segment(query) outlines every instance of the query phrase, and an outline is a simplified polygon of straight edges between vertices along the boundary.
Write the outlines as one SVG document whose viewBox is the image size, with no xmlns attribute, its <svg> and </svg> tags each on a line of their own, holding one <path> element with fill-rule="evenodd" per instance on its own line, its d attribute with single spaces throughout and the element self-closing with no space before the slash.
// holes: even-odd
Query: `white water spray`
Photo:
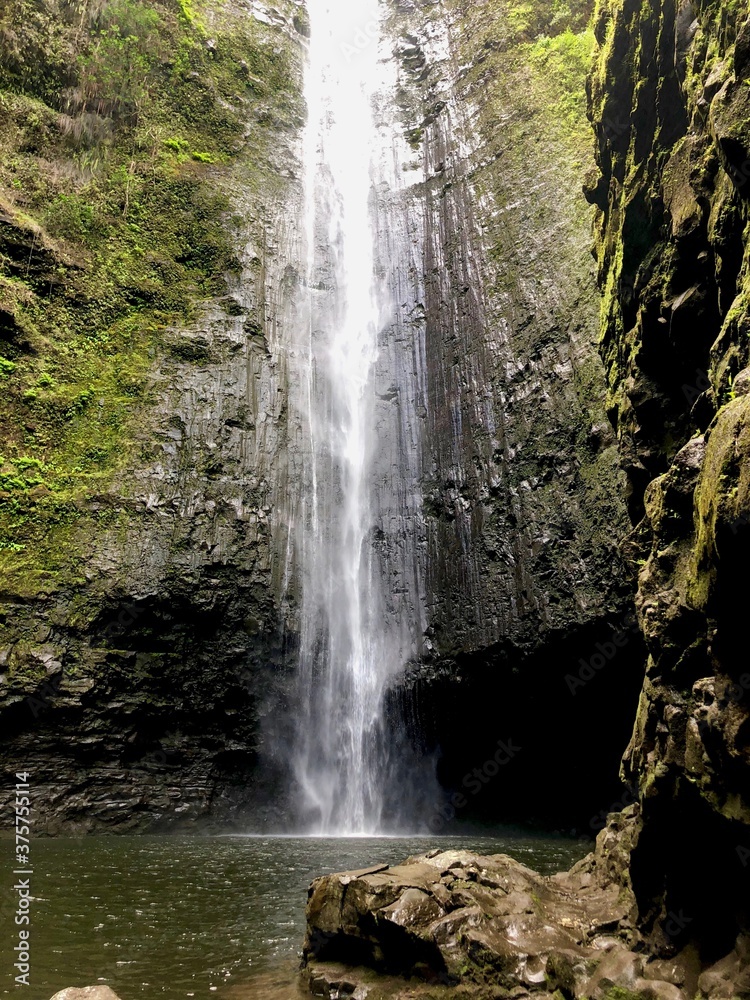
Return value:
<svg viewBox="0 0 750 1000">
<path fill-rule="evenodd" d="M 403 665 L 404 654 L 386 624 L 386 602 L 375 544 L 378 533 L 373 508 L 373 457 L 376 446 L 373 370 L 378 354 L 382 293 L 376 283 L 373 221 L 375 128 L 372 103 L 378 77 L 378 46 L 371 36 L 375 22 L 367 7 L 348 0 L 309 0 L 311 36 L 306 92 L 309 116 L 305 141 L 308 269 L 305 310 L 309 331 L 302 421 L 308 433 L 298 556 L 302 593 L 297 745 L 291 753 L 300 795 L 301 821 L 308 833 L 347 835 L 383 832 L 383 791 L 389 752 L 383 726 L 384 697 L 389 677 Z"/>
</svg>

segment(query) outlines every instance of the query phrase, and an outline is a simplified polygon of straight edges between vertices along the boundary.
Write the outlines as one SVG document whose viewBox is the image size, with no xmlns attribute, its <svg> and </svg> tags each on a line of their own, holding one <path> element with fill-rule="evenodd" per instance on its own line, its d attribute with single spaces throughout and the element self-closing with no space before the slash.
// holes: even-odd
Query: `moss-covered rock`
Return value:
<svg viewBox="0 0 750 1000">
<path fill-rule="evenodd" d="M 3 652 L 0 700 L 8 761 L 24 758 L 39 780 L 39 829 L 142 829 L 230 813 L 245 798 L 257 757 L 258 717 L 280 656 L 280 618 L 271 579 L 268 464 L 272 463 L 283 420 L 277 361 L 263 345 L 281 298 L 282 274 L 290 259 L 268 235 L 297 203 L 296 144 L 303 121 L 301 37 L 294 24 L 296 3 L 280 3 L 273 18 L 260 19 L 232 3 L 120 0 L 92 5 L 13 0 L 0 13 L 0 440 L 0 643 Z M 54 649 L 57 668 L 48 676 L 44 666 L 47 649 Z M 257 443 L 255 426 L 264 422 L 266 448 Z"/>
<path fill-rule="evenodd" d="M 92 7 L 45 6 L 21 0 L 5 6 L 0 28 L 0 112 L 4 120 L 0 177 L 0 251 L 4 274 L 0 288 L 5 362 L 14 366 L 5 379 L 0 420 L 4 462 L 0 508 L 0 555 L 6 586 L 26 595 L 76 579 L 76 539 L 115 517 L 116 496 L 107 490 L 117 472 L 134 463 L 134 429 L 153 404 L 148 385 L 169 330 L 197 318 L 203 302 L 226 292 L 226 274 L 238 273 L 239 218 L 233 216 L 226 180 L 240 167 L 263 183 L 265 150 L 286 127 L 300 125 L 299 59 L 289 38 L 227 10 L 121 0 Z M 25 475 L 13 475 L 13 462 L 28 461 Z M 91 497 L 98 496 L 97 517 L 91 518 Z"/>
<path fill-rule="evenodd" d="M 596 16 L 597 62 L 590 80 L 590 115 L 596 131 L 599 173 L 586 186 L 597 208 L 596 249 L 603 292 L 602 348 L 608 371 L 610 413 L 617 430 L 630 486 L 630 514 L 640 520 L 627 549 L 640 571 L 638 609 L 649 652 L 647 675 L 633 737 L 625 759 L 625 777 L 641 792 L 642 824 L 630 865 L 643 928 L 664 955 L 692 948 L 704 959 L 730 951 L 738 934 L 747 930 L 748 867 L 744 861 L 750 836 L 750 676 L 746 668 L 745 643 L 749 444 L 747 421 L 748 305 L 747 280 L 750 246 L 747 236 L 748 88 L 745 70 L 750 13 L 747 3 L 665 2 L 650 5 L 628 0 L 599 0 Z M 711 857 L 711 876 L 695 872 L 695 856 Z M 689 917 L 680 928 L 669 918 L 680 906 Z"/>
</svg>

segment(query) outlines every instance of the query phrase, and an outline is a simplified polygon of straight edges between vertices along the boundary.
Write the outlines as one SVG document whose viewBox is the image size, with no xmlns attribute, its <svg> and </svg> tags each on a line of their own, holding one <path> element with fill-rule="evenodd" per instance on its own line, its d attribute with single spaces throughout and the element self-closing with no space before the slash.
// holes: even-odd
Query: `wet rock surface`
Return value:
<svg viewBox="0 0 750 1000">
<path fill-rule="evenodd" d="M 643 645 L 635 636 L 596 680 L 572 697 L 568 685 L 632 615 L 632 587 L 618 548 L 629 528 L 614 433 L 606 420 L 604 371 L 598 351 L 599 305 L 590 250 L 592 213 L 581 192 L 581 163 L 591 161 L 591 135 L 582 104 L 563 119 L 554 112 L 560 85 L 534 57 L 526 36 L 515 35 L 504 6 L 448 4 L 389 4 L 385 25 L 397 70 L 397 94 L 385 94 L 377 113 L 389 127 L 399 121 L 402 135 L 393 143 L 402 178 L 392 189 L 378 190 L 377 225 L 380 254 L 395 304 L 392 327 L 384 331 L 380 393 L 401 411 L 402 439 L 416 442 L 416 464 L 407 465 L 387 436 L 383 454 L 382 522 L 415 533 L 426 624 L 422 646 L 393 701 L 407 703 L 407 718 L 418 719 L 429 745 L 440 748 L 442 783 L 460 790 L 465 776 L 491 758 L 501 738 L 524 748 L 504 773 L 503 817 L 589 829 L 590 818 L 621 799 L 616 773 L 642 682 Z M 394 466 L 423 502 L 409 521 L 387 505 Z M 491 795 L 469 795 L 462 813 L 498 819 L 497 800 Z M 598 711 L 611 700 L 632 706 L 620 716 Z M 584 89 L 585 54 L 578 70 Z M 559 777 L 549 774 L 565 758 Z M 565 17 L 551 32 L 565 31 Z"/>
<path fill-rule="evenodd" d="M 518 662 L 549 639 L 625 613 L 629 592 L 616 544 L 627 528 L 614 438 L 606 423 L 604 374 L 597 349 L 599 304 L 590 255 L 590 212 L 581 194 L 574 159 L 590 155 L 590 133 L 582 116 L 565 134 L 550 119 L 549 98 L 528 50 L 512 33 L 507 12 L 449 3 L 436 10 L 427 5 L 394 5 L 385 20 L 398 64 L 398 94 L 384 112 L 400 123 L 409 145 L 401 153 L 406 184 L 400 191 L 383 193 L 378 206 L 379 226 L 387 235 L 394 299 L 399 304 L 393 336 L 414 341 L 424 353 L 424 380 L 416 385 L 421 464 L 419 487 L 424 497 L 424 575 L 428 617 L 427 648 L 439 662 L 503 645 Z M 414 238 L 422 247 L 414 269 L 404 274 L 398 262 L 409 259 Z"/>
<path fill-rule="evenodd" d="M 739 938 L 731 954 L 705 968 L 694 951 L 659 960 L 647 952 L 637 926 L 637 906 L 628 874 L 629 854 L 637 828 L 637 809 L 631 808 L 625 815 L 613 818 L 597 840 L 596 850 L 567 873 L 544 878 L 505 855 L 485 857 L 461 851 L 435 851 L 393 867 L 381 867 L 322 877 L 311 884 L 308 903 L 304 980 L 313 995 L 327 997 L 408 997 L 453 995 L 480 998 L 516 997 L 657 1000 L 677 1000 L 684 996 L 721 997 L 746 995 L 744 959 L 749 939 Z M 399 979 L 374 979 L 368 969 Z"/>
<path fill-rule="evenodd" d="M 199 304 L 192 323 L 166 331 L 154 349 L 133 435 L 114 480 L 103 482 L 98 494 L 84 497 L 64 539 L 61 572 L 41 588 L 4 579 L 0 594 L 0 714 L 3 732 L 0 765 L 9 776 L 22 766 L 35 774 L 35 820 L 37 833 L 138 832 L 204 824 L 226 827 L 240 815 L 256 812 L 259 822 L 270 817 L 275 775 L 272 765 L 258 778 L 258 748 L 267 700 L 283 701 L 289 666 L 283 651 L 280 587 L 274 577 L 273 551 L 285 545 L 283 518 L 275 516 L 286 497 L 285 354 L 279 345 L 293 290 L 289 275 L 299 255 L 300 188 L 297 180 L 301 121 L 288 101 L 283 123 L 275 118 L 273 147 L 260 153 L 258 138 L 278 110 L 272 93 L 252 102 L 253 114 L 264 115 L 261 125 L 251 122 L 228 167 L 213 179 L 226 202 L 237 264 L 220 295 Z M 256 19 L 268 45 L 288 54 L 301 90 L 301 39 L 292 22 L 299 8 L 291 2 L 271 8 L 255 3 L 224 7 L 215 26 L 222 47 L 238 20 Z M 44 247 L 34 258 L 40 267 L 46 260 Z"/>
<path fill-rule="evenodd" d="M 89 986 L 91 987 L 75 988 L 76 987 L 67 988 L 55 994 L 50 1000 L 120 1000 L 111 988 L 107 986 Z"/>
<path fill-rule="evenodd" d="M 748 299 L 747 102 L 746 65 L 749 24 L 747 4 L 661 3 L 646 6 L 627 2 L 601 4 L 595 27 L 599 47 L 596 71 L 590 80 L 590 115 L 596 131 L 598 168 L 588 194 L 597 205 L 596 246 L 604 299 L 603 350 L 609 378 L 609 408 L 620 442 L 635 529 L 624 549 L 639 573 L 638 616 L 648 649 L 647 673 L 634 732 L 624 761 L 624 775 L 640 797 L 642 809 L 630 867 L 641 929 L 653 950 L 694 948 L 704 962 L 722 956 L 750 925 L 750 751 L 750 692 L 743 610 L 748 549 Z M 711 858 L 710 875 L 694 863 L 697 856 Z M 718 989 L 715 970 L 700 985 Z M 742 951 L 732 961 L 748 966 Z"/>
</svg>

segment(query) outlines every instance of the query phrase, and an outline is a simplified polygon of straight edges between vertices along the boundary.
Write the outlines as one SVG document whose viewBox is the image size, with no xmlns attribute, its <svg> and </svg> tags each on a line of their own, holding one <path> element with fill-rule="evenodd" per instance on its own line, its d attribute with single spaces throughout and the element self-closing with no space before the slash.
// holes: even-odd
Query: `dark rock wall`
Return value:
<svg viewBox="0 0 750 1000">
<path fill-rule="evenodd" d="M 441 753 L 440 775 L 447 786 L 461 789 L 463 777 L 494 754 L 500 738 L 524 747 L 502 777 L 464 811 L 490 819 L 533 819 L 590 830 L 590 819 L 620 798 L 616 773 L 642 679 L 642 645 L 633 635 L 600 672 L 591 668 L 631 614 L 631 585 L 618 548 L 628 529 L 616 443 L 605 412 L 606 382 L 597 347 L 600 304 L 590 252 L 592 212 L 581 192 L 581 177 L 591 162 L 591 131 L 585 117 L 584 83 L 593 45 L 585 3 L 552 24 L 543 5 L 528 5 L 528 25 L 508 3 L 466 4 L 399 4 L 387 23 L 399 69 L 394 112 L 412 148 L 405 167 L 412 182 L 383 208 L 389 231 L 405 231 L 423 250 L 397 288 L 404 306 L 400 330 L 416 329 L 424 344 L 421 447 L 427 642 L 424 659 L 411 674 L 416 713 Z M 588 683 L 569 687 L 582 669 Z M 600 711 L 603 704 L 620 706 L 612 714 Z"/>
<path fill-rule="evenodd" d="M 263 808 L 274 796 L 256 775 L 265 701 L 280 698 L 287 670 L 275 552 L 285 546 L 285 527 L 274 516 L 287 489 L 285 450 L 286 355 L 281 344 L 293 297 L 293 272 L 300 255 L 298 149 L 301 124 L 302 37 L 293 24 L 298 7 L 285 3 L 273 11 L 232 5 L 204 11 L 200 23 L 178 23 L 168 7 L 164 22 L 196 56 L 197 70 L 169 81 L 173 63 L 159 63 L 151 84 L 156 105 L 150 125 L 157 138 L 156 156 L 172 156 L 163 175 L 146 163 L 153 190 L 161 191 L 175 174 L 184 186 L 197 175 L 216 201 L 212 223 L 222 228 L 234 256 L 208 293 L 193 281 L 187 315 L 175 316 L 159 299 L 155 316 L 136 298 L 135 325 L 148 338 L 142 388 L 131 394 L 112 466 L 83 482 L 67 517 L 48 515 L 32 492 L 2 494 L 3 530 L 14 511 L 21 525 L 3 546 L 0 701 L 3 734 L 2 767 L 8 777 L 21 768 L 33 774 L 36 830 L 49 832 L 136 831 L 211 822 L 224 826 L 241 806 Z M 45 477 L 71 460 L 67 435 L 90 427 L 91 447 L 108 443 L 90 409 L 72 427 L 41 443 L 22 400 L 23 391 L 45 366 L 60 384 L 72 380 L 73 352 L 50 323 L 55 304 L 44 298 L 52 279 L 39 281 L 38 315 L 47 320 L 47 339 L 24 342 L 17 324 L 8 336 L 16 365 L 3 408 L 4 454 L 38 455 Z M 209 96 L 187 127 L 177 113 L 164 124 L 157 104 L 171 87 Z M 102 267 L 87 247 L 87 295 L 104 297 Z M 71 174 L 71 151 L 64 146 L 42 162 L 53 178 Z M 24 233 L 16 216 L 5 221 L 3 252 Z M 214 118 L 216 106 L 230 108 L 232 131 L 228 140 Z M 114 139 L 128 143 L 132 125 L 113 120 Z M 123 239 L 117 232 L 99 252 L 116 258 Z M 136 3 L 115 8 L 120 18 L 147 16 Z M 169 266 L 149 245 L 143 220 L 140 238 L 158 268 Z M 273 90 L 274 59 L 284 67 L 284 87 Z M 176 250 L 183 258 L 195 250 L 198 233 Z M 118 289 L 114 303 L 129 303 L 136 290 Z M 113 365 L 125 369 L 131 358 L 124 346 Z M 252 75 L 258 64 L 267 68 L 265 80 Z M 54 137 L 63 128 L 50 110 Z M 137 211 L 134 180 L 129 213 Z M 49 239 L 40 226 L 33 241 Z M 201 152 L 219 141 L 217 154 Z M 99 416 L 111 400 L 102 397 Z"/>
<path fill-rule="evenodd" d="M 562 84 L 545 49 L 514 35 L 508 9 L 497 3 L 475 13 L 449 3 L 416 5 L 410 14 L 394 16 L 390 26 L 398 38 L 400 112 L 423 178 L 409 190 L 420 212 L 423 272 L 419 289 L 425 335 L 426 405 L 423 451 L 423 489 L 428 535 L 428 602 L 440 653 L 486 647 L 501 641 L 536 647 L 548 631 L 567 629 L 619 610 L 617 535 L 626 529 L 615 445 L 602 405 L 605 382 L 596 349 L 599 305 L 589 251 L 590 212 L 574 182 L 591 146 L 582 103 L 561 123 L 549 103 L 561 98 Z M 567 71 L 583 80 L 589 45 L 586 31 L 574 36 L 578 50 L 565 54 Z"/>
<path fill-rule="evenodd" d="M 600 2 L 596 17 L 597 61 L 590 83 L 590 114 L 596 131 L 598 168 L 587 185 L 588 196 L 598 207 L 596 228 L 600 283 L 605 295 L 602 342 L 609 380 L 609 409 L 622 449 L 631 515 L 637 524 L 626 549 L 639 575 L 638 614 L 649 652 L 647 674 L 633 737 L 624 762 L 624 775 L 641 796 L 641 832 L 632 857 L 632 875 L 644 929 L 666 950 L 692 943 L 709 959 L 730 950 L 740 929 L 748 930 L 750 887 L 750 684 L 744 627 L 747 600 L 748 508 L 748 183 L 750 156 L 750 91 L 747 84 L 750 25 L 747 3 L 625 3 Z M 669 914 L 682 911 L 687 918 L 676 939 L 668 934 Z"/>
<path fill-rule="evenodd" d="M 590 254 L 590 210 L 580 193 L 580 178 L 592 164 L 582 91 L 594 39 L 585 27 L 591 4 L 570 2 L 561 21 L 543 4 L 466 4 L 394 3 L 387 16 L 395 83 L 382 108 L 399 130 L 392 144 L 400 181 L 377 191 L 381 257 L 396 303 L 379 371 L 381 423 L 391 429 L 382 449 L 379 510 L 392 540 L 402 528 L 417 536 L 415 555 L 383 555 L 399 592 L 419 582 L 425 606 L 412 616 L 426 626 L 405 684 L 393 692 L 394 711 L 408 713 L 420 738 L 442 754 L 441 779 L 452 789 L 496 752 L 498 739 L 522 747 L 501 779 L 471 801 L 462 818 L 533 819 L 596 831 L 600 813 L 621 796 L 615 776 L 642 680 L 642 651 L 632 630 L 616 645 L 630 613 L 631 583 L 618 551 L 628 526 L 617 448 L 605 411 L 606 382 L 597 347 L 599 304 Z M 77 498 L 74 518 L 38 531 L 44 565 L 31 566 L 30 549 L 3 548 L 3 717 L 8 723 L 3 768 L 35 771 L 41 829 L 83 831 L 240 820 L 256 826 L 280 820 L 278 762 L 263 743 L 267 713 L 287 710 L 288 680 L 294 668 L 295 587 L 283 581 L 293 561 L 296 476 L 294 436 L 304 432 L 288 414 L 296 368 L 288 362 L 300 257 L 299 104 L 301 21 L 293 3 L 254 8 L 265 46 L 290 60 L 295 93 L 271 93 L 236 54 L 248 93 L 238 105 L 250 124 L 216 174 L 234 254 L 228 285 L 203 298 L 189 320 L 165 324 L 144 350 L 144 387 L 123 440 L 121 461 Z M 244 7 L 217 9 L 195 42 L 219 67 L 227 47 L 225 18 L 246 19 Z M 59 246 L 8 216 L 16 264 L 39 245 L 38 267 Z M 14 284 L 2 321 L 15 330 L 25 307 Z M 207 153 L 187 154 L 178 143 L 174 153 L 206 170 Z M 53 289 L 54 264 L 36 282 Z"/>
</svg>

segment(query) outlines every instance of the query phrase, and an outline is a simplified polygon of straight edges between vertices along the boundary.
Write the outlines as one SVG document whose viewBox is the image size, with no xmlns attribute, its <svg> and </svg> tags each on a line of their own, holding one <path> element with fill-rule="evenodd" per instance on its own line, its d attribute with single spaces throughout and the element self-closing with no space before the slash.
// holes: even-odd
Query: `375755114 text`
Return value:
<svg viewBox="0 0 750 1000">
<path fill-rule="evenodd" d="M 14 956 L 15 984 L 30 986 L 31 964 L 31 879 L 33 875 L 30 852 L 31 814 L 32 810 L 31 801 L 30 774 L 24 771 L 16 774 L 15 799 L 15 864 L 14 875 L 18 876 L 13 886 L 13 892 L 17 894 L 17 899 L 14 922 L 17 929 L 16 940 L 13 949 Z"/>
</svg>

